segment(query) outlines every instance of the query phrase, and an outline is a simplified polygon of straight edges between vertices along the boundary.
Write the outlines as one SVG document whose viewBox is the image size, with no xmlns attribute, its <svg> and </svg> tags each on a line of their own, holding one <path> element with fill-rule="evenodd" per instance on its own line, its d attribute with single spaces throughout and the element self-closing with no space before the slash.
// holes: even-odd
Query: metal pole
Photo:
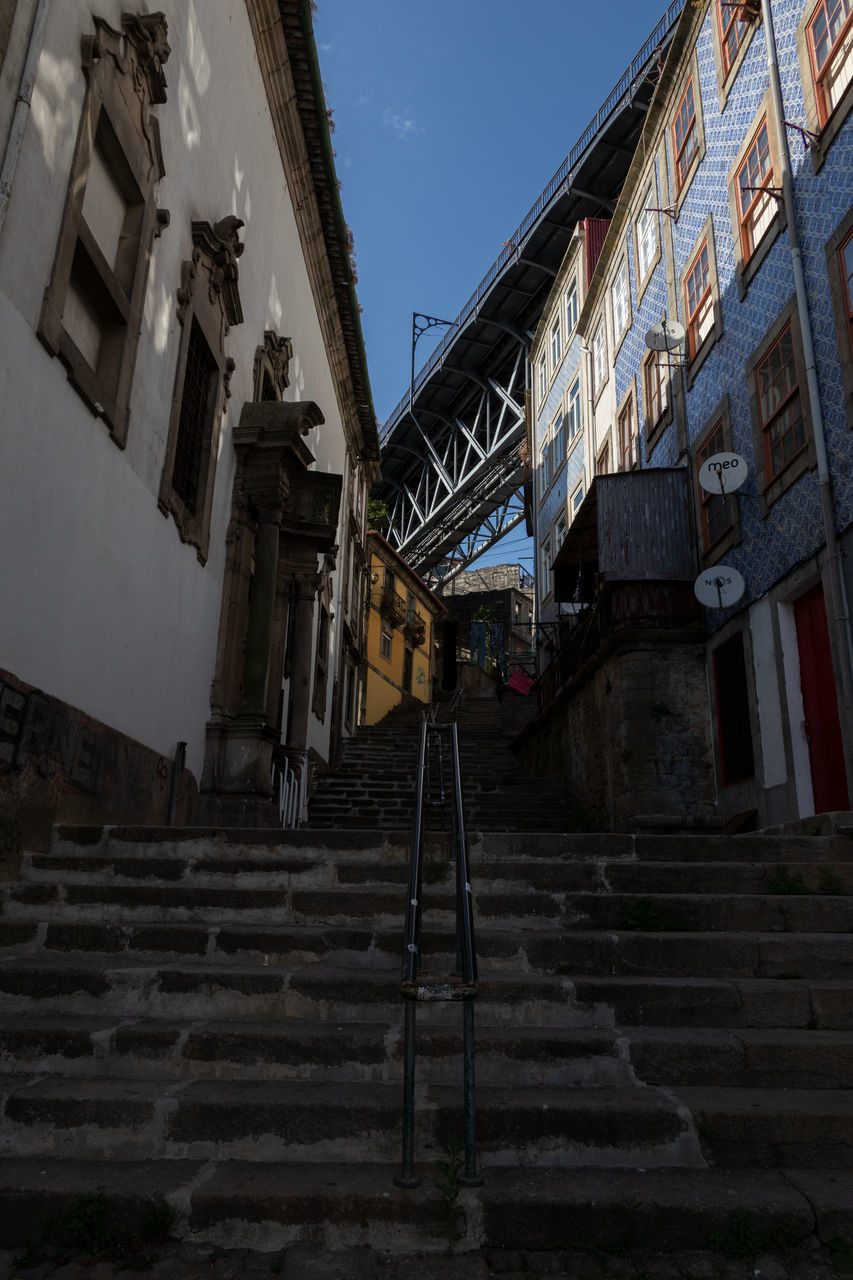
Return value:
<svg viewBox="0 0 853 1280">
<path fill-rule="evenodd" d="M 408 997 L 405 1002 L 404 1079 L 402 1145 L 402 1164 L 401 1173 L 393 1179 L 394 1184 L 402 1188 L 410 1189 L 420 1185 L 421 1178 L 413 1173 L 414 1146 L 415 1089 L 416 1000 Z"/>
<path fill-rule="evenodd" d="M 465 1185 L 472 1186 L 482 1185 L 484 1180 L 477 1170 L 475 1118 L 475 1059 L 474 1036 L 474 997 L 468 997 L 463 1000 L 463 1073 L 465 1148 L 465 1170 L 458 1180 Z"/>
</svg>

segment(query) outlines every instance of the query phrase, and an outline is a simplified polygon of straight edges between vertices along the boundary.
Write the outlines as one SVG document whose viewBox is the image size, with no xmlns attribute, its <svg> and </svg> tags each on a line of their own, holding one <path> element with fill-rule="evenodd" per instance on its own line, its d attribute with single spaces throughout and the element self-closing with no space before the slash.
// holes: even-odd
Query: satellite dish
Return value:
<svg viewBox="0 0 853 1280">
<path fill-rule="evenodd" d="M 709 492 L 727 494 L 737 490 L 746 482 L 748 465 L 744 457 L 736 453 L 728 452 L 719 452 L 701 463 L 698 474 L 699 482 L 703 489 Z"/>
<path fill-rule="evenodd" d="M 686 334 L 684 327 L 678 321 L 665 319 L 649 328 L 645 338 L 646 345 L 650 350 L 662 352 L 666 351 L 670 352 L 675 350 L 683 344 Z"/>
<path fill-rule="evenodd" d="M 723 565 L 718 565 L 701 572 L 694 584 L 694 593 L 701 604 L 707 607 L 723 609 L 735 605 L 743 596 L 745 588 L 744 578 L 736 569 Z"/>
</svg>

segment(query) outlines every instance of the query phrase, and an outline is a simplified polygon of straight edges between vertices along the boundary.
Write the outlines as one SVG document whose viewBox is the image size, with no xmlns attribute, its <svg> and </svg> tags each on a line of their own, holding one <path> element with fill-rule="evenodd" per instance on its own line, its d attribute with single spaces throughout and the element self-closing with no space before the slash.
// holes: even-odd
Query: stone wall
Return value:
<svg viewBox="0 0 853 1280">
<path fill-rule="evenodd" d="M 22 682 L 0 668 L 0 880 L 17 877 L 22 851 L 48 851 L 52 826 L 60 822 L 90 824 L 116 823 L 165 825 L 167 821 L 173 762 L 74 708 Z M 180 826 L 194 820 L 197 784 L 186 769 L 181 775 L 178 793 L 177 821 Z"/>
<path fill-rule="evenodd" d="M 705 827 L 714 824 L 715 784 L 708 718 L 704 646 L 660 633 L 636 630 L 611 636 L 542 713 L 519 736 L 517 748 L 527 772 L 560 778 L 590 829 L 619 831 L 638 828 Z"/>
</svg>

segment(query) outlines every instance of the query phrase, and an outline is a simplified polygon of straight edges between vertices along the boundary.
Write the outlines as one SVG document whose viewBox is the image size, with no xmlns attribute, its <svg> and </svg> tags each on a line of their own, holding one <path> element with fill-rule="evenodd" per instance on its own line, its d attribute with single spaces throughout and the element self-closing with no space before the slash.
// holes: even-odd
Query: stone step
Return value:
<svg viewBox="0 0 853 1280">
<path fill-rule="evenodd" d="M 20 1016 L 0 1020 L 0 1056 L 11 1073 L 59 1071 L 64 1076 L 109 1076 L 116 1079 L 156 1079 L 221 1078 L 231 1080 L 302 1079 L 359 1082 L 376 1081 L 401 1086 L 403 1051 L 403 1021 L 337 1024 L 305 1021 L 277 1023 L 182 1022 L 147 1019 Z M 478 1025 L 476 1034 L 477 1080 L 480 1085 L 624 1085 L 633 1082 L 633 1075 L 621 1052 L 615 1029 L 557 1030 Z M 462 1028 L 459 1016 L 455 1026 L 419 1028 L 417 1038 L 417 1080 L 421 1082 L 457 1085 L 462 1078 Z"/>
<path fill-rule="evenodd" d="M 59 1072 L 63 1075 L 140 1079 L 220 1078 L 238 1080 L 304 1079 L 401 1084 L 403 1043 L 402 1021 L 335 1024 L 330 1022 L 239 1023 L 165 1020 L 21 1014 L 0 1020 L 0 1055 L 9 1073 Z M 478 1017 L 475 1036 L 477 1084 L 534 1087 L 541 1085 L 615 1086 L 635 1079 L 646 1084 L 681 1087 L 717 1084 L 721 1078 L 734 1088 L 845 1089 L 853 1088 L 853 1031 L 650 1027 L 573 1029 L 487 1025 Z M 417 1028 L 417 1082 L 456 1084 L 462 1079 L 461 1019 L 455 1026 Z"/>
<path fill-rule="evenodd" d="M 163 859 L 234 864 L 282 860 L 310 864 L 360 860 L 405 861 L 409 856 L 411 828 L 355 828 L 345 831 L 301 829 L 292 832 L 251 829 L 122 827 L 78 827 L 65 825 L 56 829 L 49 858 L 64 856 L 126 858 L 133 860 Z M 838 865 L 853 863 L 853 839 L 841 835 L 812 837 L 748 834 L 733 837 L 717 835 L 640 835 L 603 833 L 499 832 L 478 833 L 469 823 L 474 861 L 479 857 L 498 862 L 537 859 L 567 862 L 604 860 L 629 862 L 726 863 L 777 864 L 803 872 L 803 864 L 814 864 L 817 875 L 822 864 L 849 878 L 851 871 Z"/>
<path fill-rule="evenodd" d="M 368 1163 L 357 1165 L 183 1161 L 114 1162 L 106 1182 L 102 1163 L 65 1157 L 52 1161 L 11 1159 L 0 1164 L 0 1244 L 11 1249 L 39 1238 L 48 1222 L 80 1205 L 80 1197 L 103 1204 L 106 1226 L 118 1234 L 137 1235 L 145 1212 L 168 1205 L 175 1213 L 174 1235 L 205 1240 L 225 1248 L 250 1247 L 278 1250 L 308 1240 L 333 1251 L 367 1245 L 382 1253 L 448 1253 L 447 1220 L 439 1205 L 440 1172 L 432 1165 L 416 1165 L 424 1180 L 415 1190 L 402 1190 L 392 1183 L 399 1166 Z M 571 1244 L 578 1256 L 611 1257 L 637 1251 L 702 1251 L 747 1230 L 759 1254 L 790 1248 L 816 1234 L 824 1240 L 853 1237 L 848 1179 L 811 1171 L 684 1169 L 632 1170 L 610 1169 L 518 1169 L 485 1167 L 483 1187 L 462 1189 L 458 1201 L 465 1215 L 456 1249 L 462 1252 L 481 1246 L 544 1252 Z"/>
<path fill-rule="evenodd" d="M 693 1115 L 704 1153 L 710 1164 L 732 1168 L 793 1168 L 853 1171 L 853 1094 L 849 1090 L 763 1089 L 689 1087 L 678 1089 L 677 1094 Z"/>
<path fill-rule="evenodd" d="M 853 1029 L 853 984 L 844 980 L 746 979 L 615 977 L 611 978 L 579 977 L 572 985 L 574 996 L 581 1005 L 598 1011 L 601 1021 L 610 1016 L 617 1025 L 628 1026 L 795 1028 L 845 1031 Z"/>
<path fill-rule="evenodd" d="M 144 964 L 127 957 L 61 957 L 8 958 L 0 970 L 0 995 L 7 1013 L 75 1013 L 93 1016 L 208 1018 L 255 1021 L 305 1018 L 346 1023 L 377 1019 L 396 1023 L 400 1017 L 399 970 L 309 965 L 301 967 L 212 963 Z M 579 1028 L 625 1026 L 769 1027 L 832 1030 L 853 1030 L 853 981 L 832 979 L 588 976 L 494 974 L 480 979 L 476 1016 L 486 1024 Z M 446 1004 L 423 1004 L 418 1015 L 425 1025 L 445 1023 L 459 1012 Z"/>
<path fill-rule="evenodd" d="M 849 934 L 749 933 L 655 933 L 644 931 L 555 930 L 543 927 L 511 931 L 479 920 L 477 948 L 482 976 L 516 975 L 527 972 L 554 973 L 570 976 L 622 975 L 790 978 L 853 978 L 853 942 Z M 221 924 L 100 922 L 97 911 L 83 919 L 57 922 L 0 919 L 0 955 L 23 957 L 72 955 L 135 958 L 143 962 L 193 959 L 218 964 L 238 963 L 274 966 L 327 962 L 399 972 L 402 954 L 399 920 L 388 926 L 373 925 L 369 918 L 338 924 Z M 450 924 L 437 925 L 428 911 L 422 944 L 426 967 L 450 972 L 455 966 L 455 932 Z"/>
<path fill-rule="evenodd" d="M 639 1078 L 651 1084 L 681 1086 L 718 1084 L 723 1079 L 732 1087 L 801 1090 L 828 1089 L 849 1089 L 853 1081 L 853 1033 L 849 1031 L 831 1031 L 776 1029 L 701 1030 L 694 1028 L 633 1027 L 621 1030 L 628 1047 L 629 1059 Z"/>
<path fill-rule="evenodd" d="M 3 1124 L 0 1133 L 0 1154 L 26 1156 L 67 1153 L 110 1160 L 147 1158 L 321 1161 L 360 1162 L 366 1149 L 381 1161 L 392 1162 L 401 1150 L 401 1092 L 398 1084 L 331 1082 L 320 1088 L 312 1080 L 240 1081 L 206 1080 L 176 1083 L 54 1076 L 35 1079 L 11 1076 L 0 1079 Z M 690 1119 L 667 1094 L 649 1087 L 566 1089 L 542 1085 L 533 1090 L 484 1086 L 477 1089 L 477 1143 L 483 1160 L 495 1165 L 520 1164 L 527 1167 L 646 1164 L 690 1166 L 702 1163 Z M 414 1139 L 424 1159 L 436 1159 L 463 1123 L 461 1086 L 427 1085 L 420 1088 Z M 824 1090 L 822 1115 L 829 1116 L 836 1095 Z"/>
</svg>

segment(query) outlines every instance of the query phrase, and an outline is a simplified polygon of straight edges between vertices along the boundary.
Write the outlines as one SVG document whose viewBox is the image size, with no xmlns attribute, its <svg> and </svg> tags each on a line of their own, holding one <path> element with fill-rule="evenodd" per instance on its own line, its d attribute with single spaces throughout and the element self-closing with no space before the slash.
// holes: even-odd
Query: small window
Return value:
<svg viewBox="0 0 853 1280">
<path fill-rule="evenodd" d="M 558 519 L 555 528 L 555 543 L 557 551 L 563 544 L 567 534 L 567 517 L 563 513 Z"/>
<path fill-rule="evenodd" d="M 645 279 L 650 270 L 656 255 L 658 247 L 658 228 L 657 215 L 653 208 L 654 204 L 654 189 L 650 186 L 643 201 L 643 207 L 638 218 L 636 230 L 637 238 L 637 256 L 638 276 L 641 281 Z"/>
<path fill-rule="evenodd" d="M 567 403 L 568 437 L 570 446 L 582 430 L 581 402 L 581 387 L 579 376 L 574 382 L 569 390 Z"/>
<path fill-rule="evenodd" d="M 807 28 L 809 51 L 820 125 L 825 125 L 853 78 L 853 0 L 820 0 Z"/>
<path fill-rule="evenodd" d="M 565 416 L 561 410 L 557 415 L 552 426 L 552 456 L 551 475 L 555 475 L 566 456 Z"/>
<path fill-rule="evenodd" d="M 723 67 L 723 79 L 727 77 L 747 36 L 749 29 L 749 22 L 746 13 L 746 5 L 742 2 L 734 3 L 730 0 L 716 0 L 718 26 Z"/>
<path fill-rule="evenodd" d="M 648 433 L 659 421 L 668 407 L 670 374 L 668 353 L 653 351 L 645 358 L 643 371 L 644 377 L 645 411 L 646 429 Z"/>
<path fill-rule="evenodd" d="M 557 369 L 562 355 L 562 335 L 559 317 L 553 324 L 550 333 L 550 351 L 551 367 L 552 373 Z"/>
<path fill-rule="evenodd" d="M 581 482 L 572 494 L 570 502 L 572 517 L 575 517 L 584 499 L 584 486 Z M 606 447 L 603 453 L 606 454 Z"/>
<path fill-rule="evenodd" d="M 755 370 L 757 401 L 764 456 L 765 484 L 770 484 L 806 447 L 807 441 L 790 323 L 788 323 Z"/>
<path fill-rule="evenodd" d="M 714 304 L 712 292 L 708 242 L 705 238 L 689 268 L 685 284 L 685 297 L 689 356 L 692 360 L 697 354 L 705 339 L 713 329 L 714 321 Z"/>
<path fill-rule="evenodd" d="M 594 393 L 597 393 L 607 380 L 607 354 L 606 333 L 604 317 L 602 317 L 595 332 L 592 349 Z"/>
<path fill-rule="evenodd" d="M 381 624 L 380 647 L 380 655 L 385 659 L 391 661 L 393 633 L 389 624 L 383 620 Z"/>
<path fill-rule="evenodd" d="M 747 262 L 773 222 L 776 212 L 776 199 L 771 190 L 774 175 L 767 120 L 765 116 L 760 124 L 744 160 L 737 172 L 736 183 L 742 259 Z"/>
<path fill-rule="evenodd" d="M 547 394 L 548 382 L 548 378 L 547 365 L 545 359 L 539 361 L 538 370 L 539 374 L 538 385 L 538 391 L 540 408 Z"/>
<path fill-rule="evenodd" d="M 674 163 L 677 191 L 681 190 L 685 183 L 694 158 L 698 152 L 699 140 L 694 95 L 693 78 L 692 74 L 687 83 L 676 113 L 672 128 Z"/>
<path fill-rule="evenodd" d="M 633 395 L 630 395 L 618 417 L 619 471 L 627 471 L 637 468 L 639 464 L 639 451 L 634 410 Z"/>
<path fill-rule="evenodd" d="M 847 337 L 853 354 L 853 231 L 850 232 L 838 252 L 838 259 L 847 324 Z"/>
<path fill-rule="evenodd" d="M 546 441 L 545 445 L 541 448 L 540 460 L 541 493 L 544 493 L 550 485 L 550 472 L 551 452 L 550 441 Z"/>
<path fill-rule="evenodd" d="M 703 550 L 706 554 L 734 528 L 736 516 L 736 500 L 733 496 L 710 492 L 700 487 L 701 521 Z M 714 425 L 696 451 L 696 456 L 700 464 L 715 454 L 726 451 L 726 444 L 723 419 L 719 419 Z"/>
<path fill-rule="evenodd" d="M 217 466 L 220 424 L 230 392 L 229 385 L 235 362 L 225 353 L 225 338 L 228 328 L 244 320 L 239 297 L 237 260 L 244 248 L 237 234 L 244 223 L 231 214 L 213 226 L 203 222 L 192 223 L 194 258 L 183 263 L 177 305 L 181 332 L 165 461 L 161 475 L 158 504 L 164 515 L 172 514 L 182 540 L 195 546 L 201 563 L 207 562 L 214 486 Z"/>
<path fill-rule="evenodd" d="M 551 574 L 551 567 L 552 559 L 551 542 L 550 537 L 543 542 L 541 550 L 541 558 L 543 583 L 542 587 L 543 595 L 546 596 L 552 591 Z"/>
<path fill-rule="evenodd" d="M 616 276 L 611 292 L 614 338 L 617 342 L 627 326 L 629 317 L 628 280 L 626 263 L 623 259 Z"/>
<path fill-rule="evenodd" d="M 599 453 L 596 463 L 595 475 L 605 475 L 610 473 L 610 448 L 609 443 L 606 443 Z"/>
<path fill-rule="evenodd" d="M 579 309 L 577 286 L 576 280 L 573 280 L 566 293 L 565 300 L 566 328 L 567 340 L 570 338 L 578 323 Z"/>
</svg>

